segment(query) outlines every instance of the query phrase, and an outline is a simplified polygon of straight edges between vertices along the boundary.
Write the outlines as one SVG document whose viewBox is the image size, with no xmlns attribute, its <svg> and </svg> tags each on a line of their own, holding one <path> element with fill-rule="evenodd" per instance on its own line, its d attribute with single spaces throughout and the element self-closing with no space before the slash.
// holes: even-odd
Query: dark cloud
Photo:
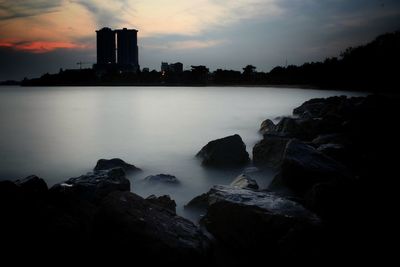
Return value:
<svg viewBox="0 0 400 267">
<path fill-rule="evenodd" d="M 26 77 L 31 78 L 40 76 L 45 73 L 54 73 L 58 72 L 60 68 L 78 68 L 76 63 L 81 61 L 84 62 L 95 62 L 95 51 L 87 50 L 59 49 L 48 53 L 36 54 L 20 51 L 9 48 L 0 47 L 0 81 L 9 79 L 20 80 Z"/>
<path fill-rule="evenodd" d="M 18 1 L 0 0 L 0 10 L 2 11 L 0 14 L 0 21 L 5 20 L 24 17 L 28 17 L 37 15 L 45 13 L 53 12 L 58 10 L 62 3 L 62 0 L 24 0 Z"/>
<path fill-rule="evenodd" d="M 110 8 L 103 5 L 101 5 L 94 1 L 90 0 L 74 0 L 73 2 L 79 4 L 89 11 L 92 15 L 97 23 L 97 27 L 116 27 L 124 23 L 125 21 L 121 19 L 121 13 L 126 12 L 126 8 L 129 1 L 127 0 L 118 1 L 118 3 L 115 3 L 114 7 Z"/>
</svg>

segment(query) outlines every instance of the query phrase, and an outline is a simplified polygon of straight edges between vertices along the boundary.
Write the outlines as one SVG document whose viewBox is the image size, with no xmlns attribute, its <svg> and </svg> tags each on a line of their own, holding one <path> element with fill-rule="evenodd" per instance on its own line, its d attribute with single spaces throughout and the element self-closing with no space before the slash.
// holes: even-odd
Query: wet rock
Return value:
<svg viewBox="0 0 400 267">
<path fill-rule="evenodd" d="M 342 133 L 332 133 L 330 134 L 325 134 L 319 135 L 314 139 L 312 141 L 313 144 L 318 147 L 319 146 L 325 144 L 336 144 L 347 145 L 350 143 L 351 143 L 346 135 Z"/>
<path fill-rule="evenodd" d="M 174 184 L 179 184 L 180 182 L 175 176 L 167 174 L 160 174 L 156 175 L 152 175 L 148 176 L 143 180 L 149 183 L 155 183 Z"/>
<path fill-rule="evenodd" d="M 298 195 L 303 195 L 317 183 L 321 183 L 341 180 L 346 181 L 350 180 L 350 176 L 345 166 L 321 153 L 312 147 L 296 140 L 292 140 L 287 144 L 280 172 L 274 179 L 272 183 L 272 187 L 282 185 L 290 189 Z"/>
<path fill-rule="evenodd" d="M 193 223 L 185 219 L 174 214 L 158 205 L 154 205 L 150 202 L 133 193 L 117 191 L 108 195 L 100 204 L 98 213 L 96 214 L 95 223 L 94 236 L 98 237 L 97 246 L 102 251 L 106 251 L 111 248 L 109 244 L 117 244 L 119 245 L 111 249 L 118 251 L 120 250 L 128 252 L 129 257 L 121 254 L 122 257 L 131 258 L 151 264 L 186 264 L 204 262 L 207 257 L 209 241 Z"/>
<path fill-rule="evenodd" d="M 40 178 L 35 175 L 31 175 L 23 179 L 17 180 L 16 179 L 15 184 L 22 188 L 24 190 L 28 191 L 32 193 L 43 193 L 47 191 L 48 189 L 46 182 L 41 178 Z"/>
<path fill-rule="evenodd" d="M 271 135 L 265 135 L 263 140 L 259 141 L 253 148 L 253 161 L 255 165 L 260 166 L 267 166 L 275 168 L 279 167 L 281 165 L 286 146 L 290 139 L 288 138 Z"/>
<path fill-rule="evenodd" d="M 271 192 L 258 192 L 253 190 L 241 189 L 229 186 L 214 186 L 210 191 L 197 198 L 202 200 L 202 205 L 206 206 L 207 212 L 201 222 L 207 229 L 217 240 L 237 253 L 238 259 L 243 260 L 243 257 L 249 253 L 267 251 L 272 258 L 278 253 L 285 255 L 291 252 L 284 250 L 280 250 L 281 245 L 285 243 L 285 237 L 293 231 L 297 233 L 306 235 L 308 238 L 301 239 L 291 244 L 295 247 L 294 251 L 304 251 L 304 247 L 318 246 L 313 240 L 316 238 L 320 223 L 320 219 L 314 214 L 296 202 L 289 200 Z M 187 206 L 189 209 L 192 205 L 190 203 Z M 193 199 L 191 203 L 196 202 Z"/>
<path fill-rule="evenodd" d="M 246 164 L 249 160 L 249 156 L 246 150 L 246 147 L 239 135 L 235 134 L 235 135 L 230 136 L 212 141 L 210 142 L 199 151 L 196 156 L 197 157 L 202 159 L 202 164 L 205 166 L 219 167 L 240 166 Z"/>
<path fill-rule="evenodd" d="M 176 214 L 176 202 L 172 199 L 171 199 L 169 195 L 165 195 L 161 196 L 158 197 L 154 195 L 150 195 L 150 196 L 146 198 L 146 200 L 155 205 L 157 205 L 171 211 L 175 214 Z"/>
<path fill-rule="evenodd" d="M 329 114 L 343 114 L 343 110 L 346 104 L 347 98 L 346 96 L 333 96 L 335 97 L 323 98 L 318 98 L 309 100 L 305 102 L 300 106 L 294 109 L 293 112 L 294 115 L 297 115 L 303 118 L 319 118 L 325 116 Z"/>
<path fill-rule="evenodd" d="M 268 119 L 266 119 L 266 120 L 262 122 L 260 127 L 259 132 L 264 135 L 265 134 L 272 132 L 275 130 L 275 125 L 272 120 Z"/>
<path fill-rule="evenodd" d="M 184 208 L 189 210 L 193 210 L 197 212 L 204 213 L 207 209 L 209 205 L 209 195 L 208 193 L 204 193 L 198 196 L 197 196 L 188 202 L 184 207 Z"/>
<path fill-rule="evenodd" d="M 72 195 L 78 198 L 81 198 L 89 201 L 100 200 L 108 194 L 114 191 L 130 191 L 130 181 L 126 178 L 124 170 L 121 168 L 115 168 L 108 170 L 91 172 L 81 176 L 75 178 L 71 178 L 64 182 L 54 185 L 51 189 L 52 194 L 59 193 L 67 195 Z"/>
<path fill-rule="evenodd" d="M 284 117 L 276 126 L 274 132 L 269 133 L 279 136 L 290 138 L 296 138 L 302 140 L 306 140 L 308 141 L 313 139 L 321 133 L 321 132 L 328 131 L 327 122 L 320 119 L 308 118 L 294 118 Z"/>
<path fill-rule="evenodd" d="M 234 179 L 234 181 L 229 185 L 236 188 L 244 189 L 257 190 L 259 189 L 259 187 L 256 181 L 248 176 L 244 174 L 242 174 L 240 175 Z"/>
<path fill-rule="evenodd" d="M 127 163 L 121 159 L 117 158 L 112 158 L 114 159 L 102 159 L 98 160 L 96 165 L 93 171 L 108 170 L 115 168 L 121 168 L 127 173 L 131 172 L 140 171 L 140 169 L 133 165 Z"/>
</svg>

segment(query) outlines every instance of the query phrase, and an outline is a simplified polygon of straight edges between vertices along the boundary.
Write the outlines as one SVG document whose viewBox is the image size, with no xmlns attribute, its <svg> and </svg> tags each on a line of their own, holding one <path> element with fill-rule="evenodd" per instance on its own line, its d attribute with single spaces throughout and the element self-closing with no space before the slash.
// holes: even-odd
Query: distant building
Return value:
<svg viewBox="0 0 400 267">
<path fill-rule="evenodd" d="M 113 30 L 109 28 L 103 28 L 95 32 L 97 33 L 97 64 L 94 65 L 94 68 L 100 71 L 114 70 L 121 71 L 133 71 L 135 72 L 139 70 L 139 62 L 138 57 L 139 57 L 137 41 L 137 30 L 124 28 L 123 29 Z"/>
<path fill-rule="evenodd" d="M 137 71 L 139 68 L 138 54 L 137 35 L 138 30 L 132 29 L 123 28 L 122 30 L 116 30 L 117 40 L 117 61 L 119 66 L 123 69 Z"/>
<path fill-rule="evenodd" d="M 162 62 L 161 65 L 161 72 L 165 72 L 169 71 L 169 64 L 166 62 Z"/>
<path fill-rule="evenodd" d="M 166 62 L 162 62 L 161 65 L 161 72 L 166 72 L 179 73 L 183 72 L 183 64 L 179 62 L 170 64 Z"/>
<path fill-rule="evenodd" d="M 115 34 L 113 30 L 109 28 L 103 28 L 97 31 L 96 30 L 97 48 L 97 65 L 115 64 L 116 62 L 116 53 L 115 55 L 116 49 Z"/>
</svg>

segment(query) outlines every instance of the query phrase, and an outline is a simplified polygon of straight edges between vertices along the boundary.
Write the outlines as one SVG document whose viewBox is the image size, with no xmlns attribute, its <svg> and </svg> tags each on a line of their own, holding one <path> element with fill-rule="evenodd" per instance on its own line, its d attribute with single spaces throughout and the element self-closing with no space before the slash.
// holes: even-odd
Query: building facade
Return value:
<svg viewBox="0 0 400 267">
<path fill-rule="evenodd" d="M 106 70 L 131 71 L 135 72 L 139 70 L 139 55 L 137 41 L 137 30 L 124 28 L 123 29 L 113 30 L 109 28 L 103 28 L 95 32 L 97 33 L 97 63 L 93 66 L 98 70 Z"/>
<path fill-rule="evenodd" d="M 116 62 L 116 43 L 115 34 L 113 30 L 109 28 L 103 28 L 97 31 L 96 30 L 97 56 L 97 64 L 100 65 L 115 64 Z"/>
</svg>

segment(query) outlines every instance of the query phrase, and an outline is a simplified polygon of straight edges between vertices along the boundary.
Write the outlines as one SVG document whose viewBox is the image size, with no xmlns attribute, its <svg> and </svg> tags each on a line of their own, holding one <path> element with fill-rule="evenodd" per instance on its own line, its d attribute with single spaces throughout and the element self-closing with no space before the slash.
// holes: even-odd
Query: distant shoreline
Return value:
<svg viewBox="0 0 400 267">
<path fill-rule="evenodd" d="M 0 84 L 0 87 L 4 86 L 15 87 L 195 87 L 234 87 L 253 88 L 257 87 L 262 88 L 276 88 L 299 89 L 322 90 L 354 91 L 365 92 L 372 92 L 368 90 L 360 90 L 347 88 L 331 87 L 313 85 L 291 84 L 223 84 L 225 85 L 217 84 L 198 85 L 192 84 L 143 84 L 121 83 L 95 83 L 93 84 L 57 84 L 45 85 L 47 84 L 39 85 L 32 85 L 10 84 Z"/>
</svg>

